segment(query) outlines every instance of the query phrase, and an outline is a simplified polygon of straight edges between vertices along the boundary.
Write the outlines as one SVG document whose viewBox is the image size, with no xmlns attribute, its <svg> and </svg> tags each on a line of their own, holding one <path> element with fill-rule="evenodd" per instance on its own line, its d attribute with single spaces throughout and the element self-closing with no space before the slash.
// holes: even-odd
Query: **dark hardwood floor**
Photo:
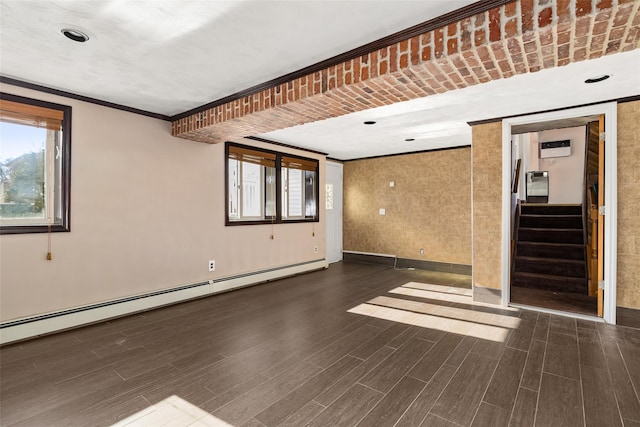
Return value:
<svg viewBox="0 0 640 427">
<path fill-rule="evenodd" d="M 467 276 L 419 271 L 400 271 L 373 265 L 337 263 L 324 270 L 152 311 L 0 348 L 0 425 L 5 426 L 213 425 L 250 426 L 550 426 L 640 426 L 640 330 L 527 311 L 473 303 L 464 290 L 471 287 Z"/>
<path fill-rule="evenodd" d="M 586 295 L 574 293 L 556 291 L 543 289 L 523 288 L 511 286 L 511 303 L 519 304 L 553 310 L 569 312 L 591 316 L 597 316 L 597 298 Z"/>
</svg>

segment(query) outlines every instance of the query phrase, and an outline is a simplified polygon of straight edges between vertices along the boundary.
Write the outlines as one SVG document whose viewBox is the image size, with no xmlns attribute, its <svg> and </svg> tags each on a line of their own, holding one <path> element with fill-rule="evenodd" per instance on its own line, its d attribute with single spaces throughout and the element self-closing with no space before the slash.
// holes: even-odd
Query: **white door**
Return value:
<svg viewBox="0 0 640 427">
<path fill-rule="evenodd" d="M 343 174 L 343 164 L 328 161 L 326 164 L 326 187 L 325 191 L 326 197 L 325 203 L 326 207 L 326 250 L 327 262 L 332 263 L 337 262 L 342 260 L 342 228 Z"/>
</svg>

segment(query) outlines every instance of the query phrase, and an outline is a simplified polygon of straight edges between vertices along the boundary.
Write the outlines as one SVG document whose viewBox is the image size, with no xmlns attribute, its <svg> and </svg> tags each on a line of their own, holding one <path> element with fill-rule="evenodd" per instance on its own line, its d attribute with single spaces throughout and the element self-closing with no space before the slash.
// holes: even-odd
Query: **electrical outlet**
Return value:
<svg viewBox="0 0 640 427">
<path fill-rule="evenodd" d="M 314 253 L 318 253 L 319 248 L 317 247 L 319 246 L 314 246 Z"/>
<path fill-rule="evenodd" d="M 424 255 L 424 248 L 420 248 L 420 255 Z"/>
<path fill-rule="evenodd" d="M 215 260 L 209 260 L 208 265 L 208 271 L 215 271 Z"/>
</svg>

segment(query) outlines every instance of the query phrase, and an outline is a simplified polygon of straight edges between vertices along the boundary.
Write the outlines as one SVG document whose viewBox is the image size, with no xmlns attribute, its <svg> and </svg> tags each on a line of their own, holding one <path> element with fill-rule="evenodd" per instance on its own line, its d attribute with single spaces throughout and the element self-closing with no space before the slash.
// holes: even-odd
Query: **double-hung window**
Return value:
<svg viewBox="0 0 640 427">
<path fill-rule="evenodd" d="M 54 231 L 69 231 L 70 183 L 70 135 L 71 107 L 2 93 L 0 97 L 0 230 L 1 234 L 32 233 Z"/>
<path fill-rule="evenodd" d="M 275 154 L 233 145 L 228 147 L 228 162 L 227 166 L 228 176 L 228 221 L 258 221 L 274 218 L 275 212 L 276 182 L 275 178 L 276 164 L 276 158 Z"/>
<path fill-rule="evenodd" d="M 286 156 L 281 156 L 281 163 L 282 185 L 282 220 L 302 220 L 316 217 L 316 213 L 317 207 L 316 203 L 317 173 L 317 161 L 308 160 Z"/>
<path fill-rule="evenodd" d="M 227 181 L 226 196 L 227 205 L 226 218 L 227 225 L 312 221 L 318 221 L 318 161 L 263 149 L 226 142 L 226 177 Z"/>
</svg>

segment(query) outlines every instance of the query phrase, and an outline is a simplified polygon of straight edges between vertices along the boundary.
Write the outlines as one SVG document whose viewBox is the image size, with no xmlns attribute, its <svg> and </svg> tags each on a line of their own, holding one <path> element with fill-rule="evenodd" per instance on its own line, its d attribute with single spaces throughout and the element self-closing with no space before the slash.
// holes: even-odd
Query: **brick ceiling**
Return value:
<svg viewBox="0 0 640 427">
<path fill-rule="evenodd" d="M 254 135 L 418 98 L 554 67 L 640 48 L 640 2 L 632 0 L 521 0 L 512 2 L 384 47 L 370 53 L 208 109 L 172 122 L 172 134 L 187 139 L 210 143 L 220 143 L 230 138 Z"/>
</svg>

